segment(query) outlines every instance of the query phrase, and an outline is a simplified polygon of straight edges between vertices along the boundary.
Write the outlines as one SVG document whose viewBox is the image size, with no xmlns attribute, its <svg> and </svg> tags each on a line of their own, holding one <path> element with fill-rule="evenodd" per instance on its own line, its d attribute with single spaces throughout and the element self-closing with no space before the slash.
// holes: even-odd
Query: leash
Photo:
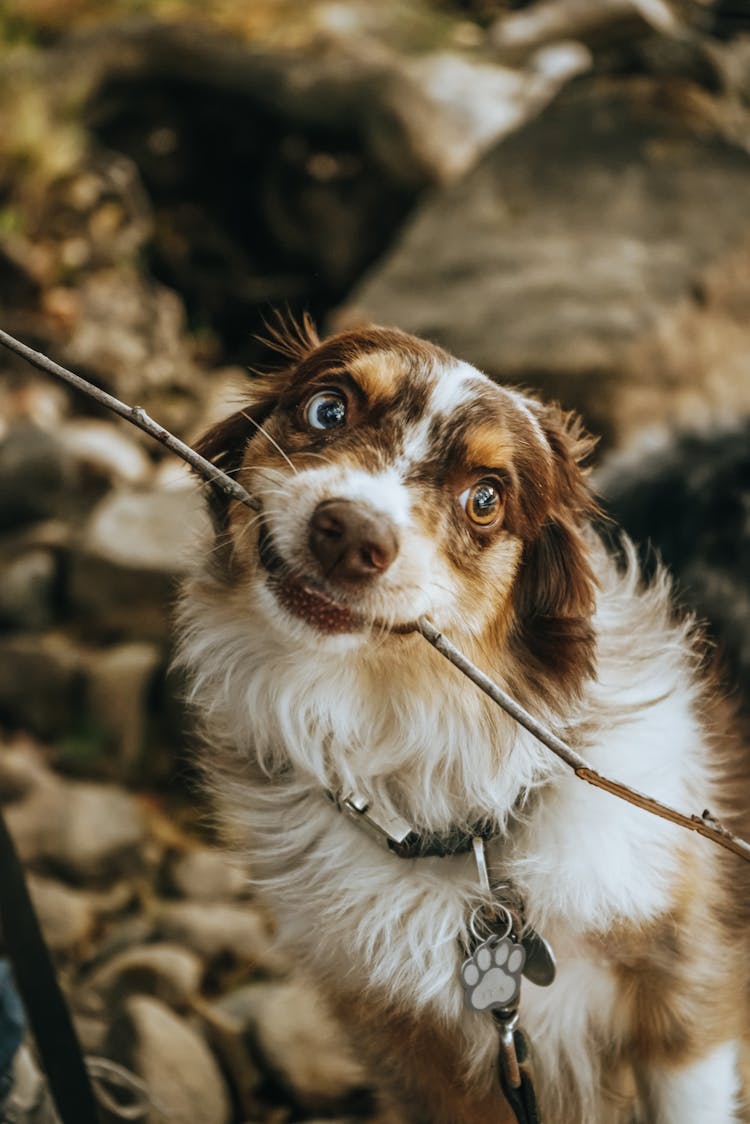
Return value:
<svg viewBox="0 0 750 1124">
<path fill-rule="evenodd" d="M 501 1088 L 505 1098 L 516 1118 L 517 1124 L 541 1124 L 532 1078 L 528 1061 L 528 1048 L 525 1036 L 519 1028 L 514 1033 L 514 1051 L 518 1065 L 518 1083 L 515 1087 L 508 1080 L 503 1063 L 498 1066 Z"/>
<path fill-rule="evenodd" d="M 19 858 L 4 819 L 0 812 L 0 930 L 49 1084 L 49 1088 L 62 1124 L 102 1124 L 78 1038 L 30 897 Z"/>
</svg>

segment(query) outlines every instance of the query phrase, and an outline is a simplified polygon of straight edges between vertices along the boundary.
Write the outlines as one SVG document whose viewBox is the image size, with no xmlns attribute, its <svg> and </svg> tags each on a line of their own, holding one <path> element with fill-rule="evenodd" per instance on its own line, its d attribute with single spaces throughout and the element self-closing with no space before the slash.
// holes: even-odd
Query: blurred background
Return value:
<svg viewBox="0 0 750 1124">
<path fill-rule="evenodd" d="M 240 401 L 247 369 L 271 361 L 259 338 L 276 310 L 312 313 L 324 332 L 375 320 L 430 337 L 502 381 L 525 385 L 580 411 L 601 442 L 594 476 L 607 508 L 640 542 L 647 567 L 660 552 L 677 574 L 679 599 L 706 620 L 734 699 L 746 713 L 750 670 L 750 13 L 747 0 L 117 0 L 5 0 L 0 6 L 0 327 L 149 413 L 188 441 Z M 191 1124 L 378 1118 L 368 1079 L 314 993 L 273 949 L 272 922 L 217 845 L 191 769 L 189 725 L 169 663 L 170 607 L 190 546 L 205 525 L 200 495 L 183 466 L 144 436 L 6 353 L 0 355 L 0 798 L 30 872 L 34 896 L 66 983 L 87 1051 L 120 1060 L 147 1080 L 153 1099 L 143 1119 Z"/>
</svg>

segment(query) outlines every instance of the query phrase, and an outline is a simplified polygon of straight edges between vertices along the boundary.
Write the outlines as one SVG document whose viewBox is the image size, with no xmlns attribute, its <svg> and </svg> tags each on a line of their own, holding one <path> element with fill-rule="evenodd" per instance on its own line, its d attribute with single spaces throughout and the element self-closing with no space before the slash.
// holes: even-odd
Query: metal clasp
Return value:
<svg viewBox="0 0 750 1124">
<path fill-rule="evenodd" d="M 412 833 L 412 827 L 400 816 L 379 811 L 375 811 L 364 797 L 352 792 L 336 801 L 342 812 L 362 827 L 375 841 L 388 850 L 399 849 Z"/>
</svg>

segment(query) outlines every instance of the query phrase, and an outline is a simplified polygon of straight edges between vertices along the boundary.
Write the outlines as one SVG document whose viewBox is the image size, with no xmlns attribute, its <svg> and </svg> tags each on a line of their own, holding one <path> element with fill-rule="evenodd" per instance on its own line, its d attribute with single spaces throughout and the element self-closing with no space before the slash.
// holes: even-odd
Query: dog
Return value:
<svg viewBox="0 0 750 1124">
<path fill-rule="evenodd" d="M 433 344 L 377 325 L 343 332 L 321 342 L 307 319 L 278 342 L 284 369 L 254 379 L 245 406 L 207 432 L 197 448 L 260 500 L 260 513 L 216 494 L 211 501 L 216 538 L 186 580 L 178 616 L 179 654 L 203 728 L 203 766 L 223 816 L 241 832 L 252 869 L 277 918 L 280 941 L 321 984 L 409 1124 L 495 1124 L 516 1119 L 499 1086 L 497 1028 L 469 985 L 509 979 L 511 962 L 488 965 L 501 937 L 481 930 L 488 917 L 480 851 L 485 856 L 497 918 L 515 919 L 511 946 L 533 933 L 558 962 L 551 987 L 523 980 L 519 1011 L 531 1052 L 538 1111 L 545 1124 L 727 1124 L 742 1120 L 748 1026 L 748 868 L 737 856 L 582 782 L 445 660 L 413 627 L 423 617 L 600 771 L 683 810 L 709 810 L 734 831 L 742 826 L 747 768 L 695 623 L 674 613 L 664 570 L 644 582 L 627 539 L 613 556 L 592 527 L 598 516 L 586 468 L 594 445 L 574 416 L 491 379 Z M 486 960 L 467 967 L 480 939 Z M 413 847 L 397 852 L 403 832 Z"/>
</svg>

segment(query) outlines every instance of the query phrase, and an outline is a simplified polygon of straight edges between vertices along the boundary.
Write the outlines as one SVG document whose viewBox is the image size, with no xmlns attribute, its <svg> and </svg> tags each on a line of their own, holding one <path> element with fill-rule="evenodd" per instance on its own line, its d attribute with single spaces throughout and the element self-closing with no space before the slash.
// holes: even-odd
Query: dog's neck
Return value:
<svg viewBox="0 0 750 1124">
<path fill-rule="evenodd" d="M 191 654 L 197 695 L 210 699 L 211 728 L 222 727 L 233 746 L 244 749 L 268 774 L 293 773 L 298 781 L 306 778 L 311 788 L 338 793 L 355 792 L 386 815 L 402 815 L 416 831 L 465 830 L 485 818 L 501 824 L 522 799 L 555 768 L 547 752 L 471 685 L 418 636 L 390 637 L 381 642 L 327 644 L 309 652 L 303 643 L 294 646 L 260 618 L 251 627 L 228 606 L 221 608 L 212 600 L 210 632 L 196 620 L 195 636 L 211 636 L 213 643 Z M 200 600 L 192 598 L 191 615 L 200 616 Z M 540 717 L 560 721 L 548 708 Z"/>
</svg>

